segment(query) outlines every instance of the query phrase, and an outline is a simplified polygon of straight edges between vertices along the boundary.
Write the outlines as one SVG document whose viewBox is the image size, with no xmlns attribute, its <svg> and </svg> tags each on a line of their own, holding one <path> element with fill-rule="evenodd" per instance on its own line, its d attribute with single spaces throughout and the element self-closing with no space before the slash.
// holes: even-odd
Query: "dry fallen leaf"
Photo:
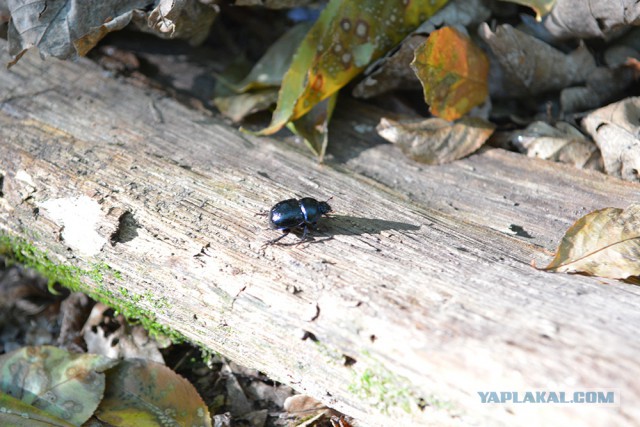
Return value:
<svg viewBox="0 0 640 427">
<path fill-rule="evenodd" d="M 626 209 L 612 208 L 607 208 L 590 213 L 576 221 L 565 234 L 553 260 L 544 270 L 571 273 L 579 273 L 617 279 L 624 279 L 634 276 L 640 276 L 640 204 L 633 204 Z"/>
<path fill-rule="evenodd" d="M 115 316 L 112 308 L 98 302 L 93 308 L 83 328 L 83 336 L 87 346 L 87 350 L 91 353 L 98 354 L 114 359 L 127 358 L 141 358 L 158 362 L 165 363 L 159 350 L 159 346 L 155 339 L 150 338 L 147 331 L 140 325 L 129 325 L 122 315 Z"/>
<path fill-rule="evenodd" d="M 630 97 L 616 103 L 606 106 L 591 113 L 583 119 L 582 125 L 595 141 L 602 153 L 605 169 L 608 174 L 629 181 L 640 182 L 640 136 L 638 132 L 640 128 L 640 97 Z"/>
<path fill-rule="evenodd" d="M 452 123 L 443 119 L 435 118 L 400 122 L 385 118 L 382 118 L 376 129 L 380 136 L 393 143 L 398 145 L 407 156 L 417 161 L 433 165 L 447 163 L 465 157 L 480 148 L 493 132 L 494 125 L 479 118 L 471 117 L 465 117 Z"/>
<path fill-rule="evenodd" d="M 277 101 L 279 87 L 286 71 L 290 65 L 293 54 L 311 26 L 309 23 L 302 23 L 293 27 L 272 44 L 262 57 L 244 77 L 238 75 L 237 66 L 229 67 L 223 74 L 218 76 L 218 82 L 215 89 L 213 102 L 220 111 L 235 122 L 239 122 L 250 114 L 267 109 Z"/>
<path fill-rule="evenodd" d="M 596 67 L 594 58 L 585 46 L 581 45 L 571 53 L 565 54 L 540 40 L 505 24 L 497 27 L 494 34 L 486 23 L 481 25 L 479 34 L 489 46 L 503 74 L 499 82 L 499 89 L 492 88 L 492 95 L 499 95 L 505 97 L 513 97 L 535 95 L 554 90 L 560 90 L 577 83 L 583 83 Z"/>
<path fill-rule="evenodd" d="M 367 99 L 395 89 L 406 90 L 418 90 L 421 88 L 419 80 L 413 71 L 410 66 L 415 54 L 415 49 L 426 41 L 427 37 L 423 35 L 413 34 L 408 37 L 403 41 L 398 49 L 392 51 L 373 66 L 368 76 L 355 86 L 353 93 L 355 97 Z"/>
<path fill-rule="evenodd" d="M 300 45 L 283 80 L 276 109 L 273 114 L 270 125 L 257 134 L 262 135 L 270 135 L 278 131 L 290 121 L 300 118 L 318 103 L 332 95 L 348 83 L 375 59 L 379 58 L 445 4 L 449 0 L 433 0 L 429 2 L 402 2 L 386 0 L 354 0 L 350 1 L 330 0 Z"/>
<path fill-rule="evenodd" d="M 474 44 L 468 36 L 451 27 L 445 27 L 433 32 L 424 44 L 417 47 L 414 60 L 411 65 L 423 86 L 425 100 L 430 107 L 432 114 L 450 121 L 458 119 L 475 107 L 485 102 L 488 95 L 488 82 L 489 62 L 483 51 Z"/>
<path fill-rule="evenodd" d="M 8 30 L 9 51 L 13 58 L 12 65 L 31 47 L 38 47 L 41 57 L 53 56 L 64 59 L 86 54 L 101 39 L 109 32 L 121 29 L 129 23 L 134 9 L 143 8 L 149 3 L 145 0 L 123 0 L 115 2 L 94 2 L 89 6 L 83 2 L 58 0 L 51 1 L 41 0 L 8 0 L 7 4 L 11 13 L 11 19 Z"/>
<path fill-rule="evenodd" d="M 511 140 L 513 145 L 521 152 L 525 153 L 529 157 L 533 157 L 570 164 L 578 168 L 587 169 L 602 170 L 600 153 L 596 145 L 575 128 L 566 122 L 558 122 L 553 126 L 545 122 L 539 121 L 530 124 L 526 129 L 514 132 Z"/>
<path fill-rule="evenodd" d="M 289 122 L 287 127 L 296 134 L 304 139 L 305 143 L 318 158 L 318 162 L 322 162 L 325 154 L 328 143 L 328 124 L 334 111 L 338 96 L 337 92 L 314 106 L 307 114 L 296 120 Z"/>
<path fill-rule="evenodd" d="M 218 14 L 218 6 L 209 2 L 204 2 L 197 0 L 160 0 L 156 2 L 156 7 L 149 11 L 139 10 L 134 11 L 133 21 L 141 31 L 151 33 L 159 37 L 168 39 L 177 38 L 188 40 L 191 45 L 198 45 L 204 41 L 209 33 L 210 28 Z"/>
<path fill-rule="evenodd" d="M 391 50 L 382 58 L 370 66 L 365 72 L 366 76 L 353 90 L 353 96 L 363 98 L 370 98 L 395 89 L 408 90 L 420 90 L 421 86 L 419 80 L 409 65 L 413 60 L 416 48 L 425 42 L 429 34 L 440 28 L 448 26 L 457 26 L 471 28 L 489 18 L 491 12 L 483 0 L 451 0 L 441 9 L 401 42 L 399 48 Z"/>
<path fill-rule="evenodd" d="M 636 24 L 640 18 L 640 3 L 634 0 L 602 1 L 567 0 L 556 0 L 553 9 L 543 24 L 553 36 L 559 39 L 572 39 L 604 38 L 614 35 L 617 30 Z"/>
<path fill-rule="evenodd" d="M 561 109 L 565 114 L 573 112 L 590 110 L 601 106 L 626 94 L 627 88 L 634 82 L 634 72 L 631 68 L 624 66 L 614 68 L 598 67 L 591 72 L 587 78 L 585 85 L 581 86 L 568 87 L 562 90 L 560 98 Z"/>
<path fill-rule="evenodd" d="M 153 426 L 157 425 L 176 426 L 208 427 L 212 425 L 208 409 L 195 389 L 188 381 L 165 366 L 157 363 L 140 359 L 127 359 L 122 361 L 114 368 L 107 372 L 107 383 L 104 398 L 97 409 L 96 416 L 101 420 L 118 427 L 138 427 L 144 425 Z"/>
</svg>

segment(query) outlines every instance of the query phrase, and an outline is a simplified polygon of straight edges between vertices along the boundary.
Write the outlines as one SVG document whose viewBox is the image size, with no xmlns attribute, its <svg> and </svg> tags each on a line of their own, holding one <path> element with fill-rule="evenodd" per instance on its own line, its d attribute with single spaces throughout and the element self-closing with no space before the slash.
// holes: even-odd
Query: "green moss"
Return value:
<svg viewBox="0 0 640 427">
<path fill-rule="evenodd" d="M 106 287 L 106 280 L 115 281 L 123 280 L 121 273 L 104 263 L 91 264 L 90 268 L 86 269 L 54 262 L 47 254 L 22 238 L 0 233 L 0 254 L 9 264 L 16 263 L 32 269 L 48 279 L 50 292 L 55 292 L 53 286 L 57 283 L 75 292 L 79 291 L 85 293 L 95 300 L 102 302 L 125 316 L 129 322 L 141 324 L 153 337 L 166 336 L 176 343 L 183 342 L 187 339 L 184 335 L 157 322 L 155 314 L 151 311 L 141 308 L 137 305 L 141 299 L 147 297 L 146 293 L 141 296 L 133 294 L 124 287 L 118 288 L 121 295 L 117 295 Z M 164 307 L 168 307 L 168 301 L 164 298 L 159 298 L 160 304 Z M 86 284 L 92 282 L 92 286 Z"/>
<path fill-rule="evenodd" d="M 318 340 L 314 342 L 316 348 L 319 352 L 325 359 L 325 363 L 329 364 L 338 365 L 342 365 L 344 361 L 344 355 L 337 348 L 330 346 L 326 343 L 325 343 Z"/>
<path fill-rule="evenodd" d="M 425 398 L 419 396 L 407 386 L 410 382 L 406 378 L 396 375 L 387 369 L 380 363 L 369 358 L 370 364 L 364 370 L 358 371 L 354 370 L 354 378 L 347 389 L 360 399 L 368 401 L 383 413 L 388 413 L 391 408 L 395 407 L 400 408 L 409 413 L 418 409 L 423 409 L 426 407 L 432 407 L 440 409 L 453 409 L 452 405 L 433 396 Z"/>
<path fill-rule="evenodd" d="M 348 390 L 353 393 L 359 398 L 368 401 L 384 413 L 388 413 L 389 409 L 393 407 L 399 407 L 407 412 L 411 412 L 413 402 L 418 400 L 412 394 L 408 388 L 402 385 L 403 382 L 399 381 L 394 375 L 380 364 L 375 364 L 358 373 L 354 371 L 354 380 L 348 385 Z"/>
</svg>

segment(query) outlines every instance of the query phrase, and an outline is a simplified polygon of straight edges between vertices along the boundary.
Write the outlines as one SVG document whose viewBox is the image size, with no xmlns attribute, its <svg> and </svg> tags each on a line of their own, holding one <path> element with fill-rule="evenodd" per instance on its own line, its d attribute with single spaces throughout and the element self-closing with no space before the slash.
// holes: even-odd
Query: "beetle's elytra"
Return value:
<svg viewBox="0 0 640 427">
<path fill-rule="evenodd" d="M 332 211 L 332 209 L 327 202 L 319 201 L 309 197 L 298 199 L 290 199 L 279 202 L 270 209 L 269 216 L 269 221 L 271 228 L 275 229 L 282 230 L 283 234 L 277 238 L 266 243 L 269 244 L 274 244 L 287 235 L 291 230 L 302 229 L 303 233 L 301 237 L 301 241 L 305 241 L 309 229 L 315 230 L 319 219 L 324 215 Z"/>
</svg>

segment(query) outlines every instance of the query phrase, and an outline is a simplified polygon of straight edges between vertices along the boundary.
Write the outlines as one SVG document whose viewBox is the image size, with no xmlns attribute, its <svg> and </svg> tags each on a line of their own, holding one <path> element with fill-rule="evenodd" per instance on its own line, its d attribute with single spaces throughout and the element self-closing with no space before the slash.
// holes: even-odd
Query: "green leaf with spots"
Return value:
<svg viewBox="0 0 640 427">
<path fill-rule="evenodd" d="M 141 359 L 125 359 L 116 367 L 107 372 L 107 383 L 104 398 L 96 413 L 97 418 L 116 427 L 160 426 L 173 427 L 186 426 L 195 427 L 212 427 L 211 418 L 207 407 L 193 386 L 185 379 L 167 367 L 159 363 Z"/>
<path fill-rule="evenodd" d="M 0 391 L 0 425 L 4 426 L 21 427 L 74 427 L 76 426 L 48 413 Z"/>
<path fill-rule="evenodd" d="M 299 47 L 285 76 L 279 94 L 278 103 L 270 125 L 257 134 L 266 135 L 275 133 L 292 120 L 299 119 L 317 104 L 335 93 L 363 70 L 372 61 L 382 56 L 445 4 L 448 0 L 355 0 L 351 1 L 331 0 L 324 10 Z"/>
<path fill-rule="evenodd" d="M 36 411 L 30 411 L 31 416 L 42 419 L 36 410 L 42 411 L 73 425 L 81 425 L 91 417 L 102 398 L 105 387 L 105 376 L 103 372 L 119 362 L 100 355 L 70 353 L 52 346 L 42 346 L 40 347 L 25 347 L 10 353 L 0 356 L 0 390 L 13 398 L 21 400 L 24 404 L 34 407 Z"/>
</svg>

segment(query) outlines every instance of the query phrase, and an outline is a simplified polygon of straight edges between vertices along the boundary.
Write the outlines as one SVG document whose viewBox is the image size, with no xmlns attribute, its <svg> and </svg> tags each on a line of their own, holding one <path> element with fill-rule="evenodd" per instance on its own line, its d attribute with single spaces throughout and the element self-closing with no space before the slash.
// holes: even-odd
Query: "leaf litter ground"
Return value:
<svg viewBox="0 0 640 427">
<path fill-rule="evenodd" d="M 120 357 L 128 364 L 153 364 L 174 372 L 187 379 L 202 398 L 212 417 L 212 426 L 246 426 L 263 427 L 299 425 L 301 417 L 320 416 L 313 426 L 331 426 L 330 417 L 340 416 L 307 397 L 298 395 L 290 388 L 274 381 L 257 371 L 240 366 L 219 356 L 211 355 L 204 357 L 200 349 L 188 343 L 177 344 L 161 343 L 153 339 L 138 325 L 128 323 L 111 309 L 86 297 L 55 286 L 56 294 L 49 292 L 47 280 L 17 265 L 7 265 L 4 259 L 0 258 L 0 359 L 23 349 L 30 349 L 31 358 L 39 351 L 59 351 L 48 346 L 57 346 L 62 354 L 68 350 L 72 356 L 87 354 L 87 347 L 98 353 L 110 352 L 109 357 Z M 143 370 L 136 365 L 132 368 L 125 364 L 121 369 Z M 32 422 L 41 413 L 34 409 Z M 94 416 L 91 425 L 102 425 Z M 50 372 L 43 362 L 45 376 Z M 141 381 L 141 388 L 150 384 L 146 381 Z M 158 365 L 157 361 L 161 361 L 167 366 Z M 67 425 L 54 422 L 50 425 Z"/>
</svg>

